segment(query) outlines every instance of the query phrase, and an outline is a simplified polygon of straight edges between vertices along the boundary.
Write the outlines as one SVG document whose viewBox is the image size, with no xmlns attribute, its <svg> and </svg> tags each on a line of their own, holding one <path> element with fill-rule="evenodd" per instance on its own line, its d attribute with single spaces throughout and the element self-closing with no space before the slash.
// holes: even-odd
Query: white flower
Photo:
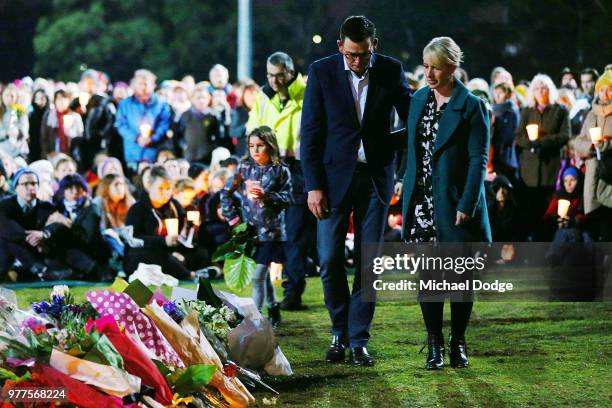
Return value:
<svg viewBox="0 0 612 408">
<path fill-rule="evenodd" d="M 65 298 L 69 293 L 69 287 L 66 285 L 56 285 L 52 287 L 51 298 L 55 295 L 56 296 Z"/>
<path fill-rule="evenodd" d="M 216 311 L 216 310 L 213 306 L 207 305 L 206 305 L 204 309 L 203 314 L 206 316 L 214 314 Z"/>
</svg>

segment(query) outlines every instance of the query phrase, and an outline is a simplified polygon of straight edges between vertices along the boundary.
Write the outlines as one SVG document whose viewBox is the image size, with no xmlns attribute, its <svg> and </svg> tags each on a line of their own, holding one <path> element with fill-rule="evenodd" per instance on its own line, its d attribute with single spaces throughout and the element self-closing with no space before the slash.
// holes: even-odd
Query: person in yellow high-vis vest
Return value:
<svg viewBox="0 0 612 408">
<path fill-rule="evenodd" d="M 259 92 L 246 125 L 247 134 L 257 127 L 265 125 L 271 127 L 276 135 L 282 160 L 290 167 L 293 193 L 293 204 L 286 210 L 286 223 L 287 241 L 285 247 L 286 261 L 284 265 L 286 275 L 284 299 L 279 307 L 284 310 L 301 310 L 306 307 L 302 304 L 301 299 L 305 286 L 305 279 L 308 262 L 308 255 L 315 245 L 316 220 L 307 208 L 305 188 L 299 159 L 302 104 L 306 85 L 301 75 L 295 71 L 294 64 L 290 56 L 282 52 L 275 52 L 267 58 L 267 83 Z"/>
</svg>

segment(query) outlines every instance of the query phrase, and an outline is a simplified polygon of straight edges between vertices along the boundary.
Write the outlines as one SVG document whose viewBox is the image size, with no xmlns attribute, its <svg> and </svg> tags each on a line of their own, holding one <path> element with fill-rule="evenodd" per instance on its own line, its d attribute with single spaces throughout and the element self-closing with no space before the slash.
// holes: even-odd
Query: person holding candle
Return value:
<svg viewBox="0 0 612 408">
<path fill-rule="evenodd" d="M 57 90 L 54 95 L 53 107 L 43 115 L 40 136 L 40 151 L 43 158 L 56 155 L 59 153 L 70 154 L 72 140 L 83 135 L 84 127 L 81 116 L 77 113 L 70 110 L 69 105 L 70 101 L 69 96 L 64 90 Z"/>
<path fill-rule="evenodd" d="M 115 126 L 123 139 L 124 151 L 124 158 L 128 168 L 134 173 L 136 172 L 140 161 L 155 162 L 158 147 L 165 141 L 166 133 L 170 126 L 171 111 L 169 105 L 153 93 L 156 79 L 155 75 L 148 70 L 140 69 L 135 72 L 131 84 L 134 94 L 124 99 L 119 103 L 115 122 Z"/>
<path fill-rule="evenodd" d="M 258 237 L 257 250 L 254 257 L 257 265 L 253 280 L 253 300 L 260 311 L 265 301 L 268 306 L 269 317 L 274 327 L 280 323 L 280 305 L 276 302 L 274 288 L 270 280 L 269 266 L 271 262 L 284 263 L 283 243 L 286 239 L 285 211 L 292 201 L 291 175 L 288 167 L 282 163 L 274 131 L 265 125 L 252 130 L 248 137 L 249 155 L 240 162 L 236 174 L 228 180 L 226 186 L 221 192 L 221 200 L 223 216 L 233 227 L 242 220 L 255 228 Z M 240 209 L 236 207 L 233 193 L 238 195 L 242 204 Z"/>
<path fill-rule="evenodd" d="M 19 90 L 14 84 L 10 84 L 1 92 L 0 107 L 0 151 L 3 151 L 12 157 L 22 156 L 27 158 L 29 151 L 28 143 L 29 139 L 29 121 L 26 107 L 18 104 L 19 98 Z"/>
<path fill-rule="evenodd" d="M 557 103 L 558 91 L 550 77 L 539 73 L 532 80 L 529 88 L 527 105 L 521 112 L 519 123 L 516 132 L 516 144 L 520 149 L 519 163 L 522 180 L 525 186 L 518 201 L 525 204 L 526 225 L 538 226 L 542 216 L 545 212 L 554 190 L 559 169 L 561 165 L 561 152 L 570 138 L 571 131 L 569 113 L 566 108 Z M 532 239 L 539 240 L 542 231 L 537 229 L 530 232 Z"/>
<path fill-rule="evenodd" d="M 129 209 L 126 219 L 126 225 L 133 227 L 133 234 L 135 238 L 141 239 L 144 244 L 140 247 L 126 247 L 124 263 L 125 272 L 129 275 L 137 269 L 139 263 L 154 264 L 161 266 L 163 272 L 179 279 L 193 279 L 197 276 L 188 269 L 185 263 L 186 259 L 178 241 L 180 232 L 185 224 L 185 213 L 179 202 L 172 198 L 173 185 L 165 169 L 161 166 L 156 166 L 151 169 L 146 189 L 147 193 Z"/>
<path fill-rule="evenodd" d="M 602 174 L 601 168 L 611 161 L 612 145 L 612 70 L 607 70 L 599 79 L 596 84 L 596 96 L 593 102 L 591 111 L 587 115 L 581 133 L 576 139 L 575 145 L 576 153 L 586 161 L 586 168 L 584 194 L 584 200 L 585 212 L 589 218 L 600 222 L 588 222 L 599 229 L 595 233 L 605 241 L 612 241 L 612 183 L 605 180 L 605 174 Z M 601 159 L 596 158 L 598 151 Z"/>
<path fill-rule="evenodd" d="M 553 230 L 572 227 L 580 226 L 580 220 L 584 217 L 583 194 L 583 176 L 579 169 L 573 166 L 569 166 L 563 171 L 562 178 L 562 183 L 560 188 L 553 196 L 544 215 L 543 219 L 544 223 Z"/>
</svg>

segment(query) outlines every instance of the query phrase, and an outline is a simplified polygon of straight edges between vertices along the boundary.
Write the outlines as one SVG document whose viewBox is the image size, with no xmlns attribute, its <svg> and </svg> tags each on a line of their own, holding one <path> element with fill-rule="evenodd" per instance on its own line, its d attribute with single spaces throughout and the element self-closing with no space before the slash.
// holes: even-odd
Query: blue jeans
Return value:
<svg viewBox="0 0 612 408">
<path fill-rule="evenodd" d="M 342 202 L 335 208 L 331 208 L 329 217 L 318 221 L 317 242 L 325 302 L 332 322 L 332 334 L 342 337 L 348 336 L 350 348 L 366 346 L 370 336 L 369 332 L 375 309 L 375 302 L 366 302 L 362 300 L 362 266 L 361 247 L 362 243 L 381 243 L 388 210 L 388 203 L 384 203 L 379 197 L 372 180 L 368 173 L 362 170 L 356 170 L 348 191 Z M 349 289 L 345 266 L 344 248 L 351 212 L 353 215 L 354 235 L 355 239 L 354 264 L 356 268 L 352 291 Z"/>
</svg>

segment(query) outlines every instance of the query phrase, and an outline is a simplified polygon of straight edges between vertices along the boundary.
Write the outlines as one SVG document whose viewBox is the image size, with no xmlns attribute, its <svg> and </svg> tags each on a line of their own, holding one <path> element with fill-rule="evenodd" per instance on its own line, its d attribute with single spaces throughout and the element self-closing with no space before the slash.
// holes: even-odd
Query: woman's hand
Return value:
<svg viewBox="0 0 612 408">
<path fill-rule="evenodd" d="M 183 263 L 185 262 L 185 256 L 178 252 L 174 252 L 173 251 L 172 256 L 180 262 Z"/>
<path fill-rule="evenodd" d="M 455 226 L 459 226 L 464 224 L 468 222 L 471 218 L 470 216 L 459 211 L 457 211 L 456 216 L 456 221 Z"/>
<path fill-rule="evenodd" d="M 165 238 L 166 245 L 169 247 L 174 247 L 178 245 L 178 236 L 174 236 L 166 235 Z"/>
</svg>

